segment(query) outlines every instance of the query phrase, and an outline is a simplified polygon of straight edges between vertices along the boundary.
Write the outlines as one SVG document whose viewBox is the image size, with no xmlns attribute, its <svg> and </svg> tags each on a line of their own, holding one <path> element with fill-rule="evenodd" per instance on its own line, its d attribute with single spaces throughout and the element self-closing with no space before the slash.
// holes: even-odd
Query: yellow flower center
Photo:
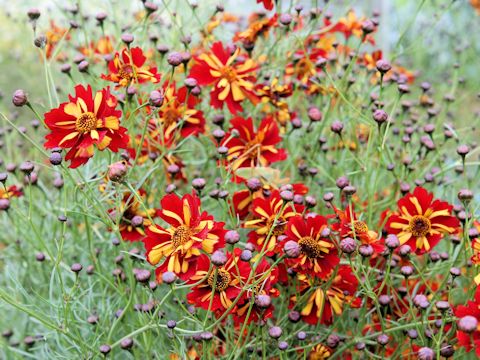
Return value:
<svg viewBox="0 0 480 360">
<path fill-rule="evenodd" d="M 213 289 L 215 283 L 215 291 L 220 292 L 221 292 L 228 288 L 229 285 L 231 281 L 231 276 L 229 272 L 223 269 L 218 269 L 216 273 L 216 280 L 215 277 L 215 271 L 212 272 L 208 278 L 208 285 Z"/>
<path fill-rule="evenodd" d="M 356 234 L 363 234 L 368 232 L 368 227 L 365 222 L 361 221 L 354 221 L 353 226 Z"/>
<path fill-rule="evenodd" d="M 125 65 L 122 65 L 118 72 L 118 76 L 123 79 L 125 79 L 128 81 L 130 81 L 133 77 L 133 73 L 132 66 L 128 64 L 123 64 Z"/>
<path fill-rule="evenodd" d="M 97 127 L 97 119 L 94 113 L 90 112 L 86 112 L 76 119 L 75 126 L 77 131 L 81 133 L 84 133 L 89 132 Z"/>
<path fill-rule="evenodd" d="M 180 118 L 181 117 L 179 111 L 175 108 L 171 107 L 166 110 L 163 113 L 164 127 L 167 128 L 171 125 L 176 123 Z"/>
<path fill-rule="evenodd" d="M 237 78 L 237 74 L 233 68 L 228 66 L 221 69 L 221 73 L 223 78 L 227 79 L 228 82 L 234 82 Z"/>
<path fill-rule="evenodd" d="M 279 217 L 275 221 L 275 216 L 274 216 L 267 221 L 267 226 L 269 230 L 267 233 L 267 237 L 270 232 L 271 232 L 271 236 L 278 236 L 283 234 L 285 230 L 286 226 L 286 221 L 283 217 Z"/>
<path fill-rule="evenodd" d="M 305 236 L 307 237 L 303 237 L 297 242 L 300 246 L 301 253 L 312 259 L 319 258 L 324 252 L 324 248 L 313 238 L 309 236 Z"/>
<path fill-rule="evenodd" d="M 175 229 L 175 230 L 172 236 L 172 242 L 175 248 L 177 248 L 182 245 L 189 241 L 191 236 L 191 232 L 189 227 L 185 225 L 182 225 Z"/>
<path fill-rule="evenodd" d="M 409 229 L 413 236 L 418 237 L 424 236 L 430 231 L 431 227 L 431 223 L 429 219 L 422 215 L 417 215 L 413 216 L 409 223 Z"/>
<path fill-rule="evenodd" d="M 311 351 L 308 358 L 310 359 L 308 360 L 321 360 L 328 359 L 331 355 L 331 351 L 327 348 L 324 346 L 320 344 Z"/>
<path fill-rule="evenodd" d="M 245 144 L 245 150 L 244 154 L 250 158 L 252 159 L 256 159 L 258 156 L 258 149 L 261 145 L 259 144 L 257 139 L 255 139 L 250 141 Z"/>
</svg>

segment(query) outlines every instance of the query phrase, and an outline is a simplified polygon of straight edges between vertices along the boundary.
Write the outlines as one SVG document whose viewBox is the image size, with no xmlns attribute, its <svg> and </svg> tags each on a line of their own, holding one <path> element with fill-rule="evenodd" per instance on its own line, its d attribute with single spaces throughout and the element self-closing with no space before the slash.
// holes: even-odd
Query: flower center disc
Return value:
<svg viewBox="0 0 480 360">
<path fill-rule="evenodd" d="M 257 140 L 253 140 L 251 141 L 246 143 L 245 146 L 245 155 L 246 153 L 248 157 L 252 159 L 256 159 L 258 156 L 258 149 L 260 146 L 260 145 Z"/>
<path fill-rule="evenodd" d="M 129 81 L 133 78 L 133 71 L 131 65 L 125 64 L 126 65 L 122 65 L 118 72 L 118 76 L 123 79 L 125 79 Z"/>
<path fill-rule="evenodd" d="M 303 237 L 297 242 L 300 246 L 301 252 L 309 258 L 313 258 L 312 259 L 320 257 L 323 253 L 322 248 L 318 242 L 310 236 L 305 236 L 307 237 Z"/>
<path fill-rule="evenodd" d="M 172 241 L 175 248 L 177 248 L 182 245 L 189 241 L 191 234 L 189 227 L 185 225 L 181 225 L 180 227 L 176 228 L 172 236 Z"/>
<path fill-rule="evenodd" d="M 174 124 L 180 119 L 180 115 L 176 108 L 168 108 L 163 114 L 164 123 L 164 127 L 166 128 L 170 127 L 170 125 Z"/>
<path fill-rule="evenodd" d="M 361 221 L 355 221 L 353 224 L 354 229 L 356 234 L 363 234 L 368 232 L 368 227 L 365 222 Z"/>
<path fill-rule="evenodd" d="M 89 132 L 94 129 L 96 128 L 97 119 L 94 113 L 90 112 L 86 112 L 81 115 L 81 116 L 77 118 L 75 124 L 76 130 L 82 133 Z"/>
<path fill-rule="evenodd" d="M 221 70 L 222 76 L 223 78 L 227 79 L 230 83 L 236 80 L 237 76 L 235 70 L 230 67 L 225 67 Z"/>
<path fill-rule="evenodd" d="M 409 224 L 409 228 L 413 235 L 413 236 L 418 237 L 424 236 L 430 231 L 431 227 L 431 223 L 429 219 L 424 216 L 420 215 L 416 215 L 410 220 Z"/>
<path fill-rule="evenodd" d="M 225 290 L 229 285 L 231 280 L 231 276 L 229 272 L 223 269 L 218 269 L 217 272 L 216 281 L 215 278 L 215 271 L 212 272 L 208 278 L 208 284 L 213 290 L 213 286 L 215 282 L 215 291 L 216 291 L 220 292 Z"/>
</svg>

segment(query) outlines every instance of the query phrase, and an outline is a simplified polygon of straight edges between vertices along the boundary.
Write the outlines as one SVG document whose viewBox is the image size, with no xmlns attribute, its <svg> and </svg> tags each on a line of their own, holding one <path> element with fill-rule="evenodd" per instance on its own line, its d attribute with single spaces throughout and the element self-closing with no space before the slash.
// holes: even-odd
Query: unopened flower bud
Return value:
<svg viewBox="0 0 480 360">
<path fill-rule="evenodd" d="M 121 182 L 124 178 L 126 175 L 128 170 L 127 163 L 124 161 L 119 161 L 109 165 L 108 170 L 108 178 L 113 182 Z"/>
<path fill-rule="evenodd" d="M 27 104 L 28 103 L 28 99 L 26 94 L 24 90 L 20 89 L 17 89 L 13 94 L 12 98 L 12 102 L 15 106 L 20 107 L 21 107 Z"/>
</svg>

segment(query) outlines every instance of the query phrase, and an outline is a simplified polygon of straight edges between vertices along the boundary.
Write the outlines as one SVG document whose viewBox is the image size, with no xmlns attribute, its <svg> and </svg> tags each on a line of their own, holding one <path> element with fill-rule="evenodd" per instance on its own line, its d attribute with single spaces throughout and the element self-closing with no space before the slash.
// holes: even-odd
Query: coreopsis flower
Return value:
<svg viewBox="0 0 480 360">
<path fill-rule="evenodd" d="M 129 140 L 126 128 L 120 126 L 121 110 L 116 110 L 117 102 L 116 97 L 110 93 L 110 88 L 105 88 L 93 94 L 90 85 L 86 88 L 78 84 L 75 88 L 75 96 L 69 96 L 69 102 L 63 103 L 58 107 L 45 114 L 45 124 L 51 132 L 46 137 L 45 147 L 70 149 L 67 153 L 65 159 L 70 161 L 70 167 L 75 168 L 87 162 L 94 154 L 95 146 L 101 151 L 108 149 L 114 152 L 127 148 Z"/>
<path fill-rule="evenodd" d="M 233 318 L 235 324 L 242 324 L 246 321 L 249 323 L 258 321 L 259 320 L 266 320 L 273 317 L 274 311 L 274 304 L 263 304 L 260 297 L 265 295 L 271 298 L 279 297 L 280 293 L 279 290 L 274 287 L 278 280 L 278 274 L 279 272 L 277 267 L 273 268 L 270 265 L 265 259 L 262 259 L 255 270 L 255 274 L 252 281 L 254 283 L 258 283 L 252 290 L 247 291 L 247 299 L 239 304 L 234 311 Z M 256 300 L 252 302 L 252 298 Z M 251 307 L 250 314 L 249 312 L 250 306 Z"/>
<path fill-rule="evenodd" d="M 274 119 L 284 129 L 292 118 L 292 114 L 285 99 L 291 96 L 293 92 L 293 85 L 290 83 L 284 84 L 280 84 L 278 78 L 274 78 L 271 82 L 263 84 L 257 85 L 257 93 L 261 99 L 261 103 L 264 104 L 262 111 L 266 114 L 272 114 Z M 272 106 L 273 108 L 276 111 L 272 111 Z"/>
<path fill-rule="evenodd" d="M 332 349 L 325 345 L 321 344 L 316 344 L 318 345 L 313 346 L 310 351 L 307 357 L 308 360 L 322 360 L 330 358 L 334 352 Z"/>
<path fill-rule="evenodd" d="M 472 240 L 472 247 L 473 251 L 472 262 L 477 265 L 480 264 L 480 239 L 478 238 L 476 238 Z"/>
<path fill-rule="evenodd" d="M 88 47 L 80 47 L 79 50 L 82 54 L 88 57 L 93 57 L 95 61 L 99 62 L 99 61 L 103 60 L 103 56 L 108 55 L 113 53 L 114 49 L 112 40 L 110 36 L 102 36 L 96 41 L 91 41 Z"/>
<path fill-rule="evenodd" d="M 123 87 L 127 87 L 133 84 L 141 84 L 146 82 L 157 83 L 160 81 L 160 75 L 157 71 L 157 68 L 153 66 L 145 65 L 147 59 L 143 53 L 142 49 L 138 47 L 132 48 L 124 48 L 119 55 L 117 51 L 112 61 L 108 62 L 108 74 L 102 74 L 101 78 L 117 84 L 116 88 Z"/>
<path fill-rule="evenodd" d="M 194 57 L 195 63 L 191 69 L 190 76 L 198 81 L 198 85 L 214 85 L 210 93 L 210 104 L 217 109 L 221 109 L 225 103 L 231 113 L 235 115 L 239 111 L 243 110 L 241 103 L 246 99 L 255 104 L 259 101 L 255 93 L 255 73 L 258 66 L 251 58 L 240 57 L 240 48 L 237 48 L 232 55 L 228 48 L 224 48 L 221 42 L 215 42 L 212 46 L 210 52 L 201 54 Z"/>
<path fill-rule="evenodd" d="M 384 251 L 385 247 L 381 238 L 379 238 L 378 233 L 369 229 L 368 225 L 363 221 L 358 219 L 353 207 L 353 205 L 349 205 L 344 211 L 334 208 L 337 220 L 332 226 L 332 230 L 338 231 L 342 238 L 350 237 L 359 241 L 363 244 L 371 245 L 376 254 L 380 254 Z"/>
<path fill-rule="evenodd" d="M 233 301 L 240 295 L 240 301 L 247 297 L 247 292 L 245 291 L 241 294 L 248 278 L 251 270 L 249 262 L 241 261 L 240 259 L 241 249 L 235 248 L 233 253 L 226 253 L 227 260 L 224 266 L 211 266 L 210 258 L 204 254 L 197 258 L 197 264 L 196 271 L 193 275 L 189 277 L 189 283 L 200 283 L 192 287 L 191 291 L 187 296 L 188 302 L 198 307 L 222 314 L 227 309 L 234 310 Z"/>
<path fill-rule="evenodd" d="M 233 39 L 235 41 L 241 41 L 245 45 L 254 45 L 258 38 L 262 36 L 267 36 L 269 30 L 273 27 L 277 26 L 278 14 L 273 15 L 270 19 L 263 14 L 253 13 L 249 18 L 249 23 L 248 28 L 243 31 L 236 33 Z"/>
<path fill-rule="evenodd" d="M 137 198 L 131 192 L 127 191 L 123 196 L 119 208 L 119 213 L 118 215 L 119 219 L 118 226 L 122 239 L 128 241 L 140 241 L 145 235 L 144 229 L 152 224 L 150 220 L 156 216 L 156 209 L 145 209 Z M 144 204 L 146 203 L 147 195 L 143 189 L 139 189 L 138 194 Z M 110 209 L 109 214 L 115 221 L 117 217 L 117 209 Z"/>
<path fill-rule="evenodd" d="M 191 95 L 186 87 L 176 88 L 175 83 L 168 84 L 166 83 L 163 90 L 164 98 L 163 106 L 159 110 L 158 115 L 151 120 L 151 123 L 157 123 L 159 127 L 163 128 L 164 137 L 167 141 L 177 135 L 183 138 L 193 135 L 197 136 L 205 131 L 205 119 L 201 110 L 194 109 L 200 101 L 197 97 Z"/>
<path fill-rule="evenodd" d="M 274 7 L 274 0 L 257 0 L 257 4 L 258 4 L 262 3 L 265 9 L 268 10 L 272 10 Z"/>
<path fill-rule="evenodd" d="M 458 344 L 466 349 L 467 352 L 474 350 L 477 357 L 480 357 L 480 286 L 477 286 L 473 301 L 469 300 L 466 305 L 459 305 L 454 310 L 455 315 L 459 320 L 457 328 L 457 337 L 459 341 Z M 469 318 L 464 319 L 462 324 L 462 319 L 468 316 Z"/>
<path fill-rule="evenodd" d="M 356 15 L 354 10 L 350 10 L 345 17 L 340 18 L 338 22 L 330 29 L 330 32 L 339 32 L 343 34 L 347 40 L 352 36 L 359 38 L 363 37 L 362 23 L 367 19 L 364 17 L 358 18 Z M 373 38 L 371 35 L 367 35 L 365 39 L 366 40 L 373 44 L 375 43 Z M 327 21 L 327 25 L 331 25 L 329 21 Z"/>
<path fill-rule="evenodd" d="M 300 249 L 300 255 L 296 258 L 289 258 L 285 259 L 286 265 L 299 273 L 324 278 L 328 276 L 339 262 L 338 252 L 335 245 L 328 236 L 321 233 L 328 228 L 326 218 L 319 215 L 313 215 L 305 218 L 299 214 L 289 219 L 285 233 L 285 241 L 293 241 L 297 243 Z"/>
<path fill-rule="evenodd" d="M 365 52 L 359 59 L 360 64 L 364 65 L 368 70 L 372 70 L 376 68 L 376 65 L 377 61 L 382 59 L 383 55 L 381 50 L 377 50 L 370 53 L 371 52 Z"/>
<path fill-rule="evenodd" d="M 358 284 L 358 280 L 352 272 L 351 268 L 347 265 L 340 265 L 333 279 L 325 279 L 326 288 L 321 286 L 315 287 L 308 297 L 305 304 L 301 310 L 302 319 L 309 324 L 315 325 L 319 323 L 324 324 L 331 324 L 335 316 L 340 316 L 346 306 L 358 307 L 358 300 L 355 296 Z M 308 291 L 315 283 L 305 275 L 299 273 L 298 278 L 300 282 L 300 293 Z M 298 302 L 296 296 L 293 296 L 292 299 L 294 303 Z"/>
<path fill-rule="evenodd" d="M 275 252 L 275 250 L 279 250 L 279 245 L 278 237 L 284 234 L 287 227 L 287 223 L 289 219 L 303 212 L 305 206 L 289 203 L 285 204 L 284 200 L 281 198 L 278 190 L 274 190 L 268 198 L 258 198 L 253 201 L 252 206 L 252 218 L 244 223 L 244 227 L 253 230 L 250 231 L 248 241 L 256 247 L 258 251 L 264 250 L 267 256 L 272 256 Z"/>
<path fill-rule="evenodd" d="M 163 219 L 169 226 L 165 227 L 153 224 L 146 229 L 146 236 L 143 240 L 146 250 L 146 258 L 152 265 L 156 265 L 163 261 L 157 269 L 157 275 L 167 271 L 173 272 L 182 279 L 188 279 L 196 270 L 197 261 L 202 252 L 210 254 L 225 244 L 224 238 L 225 232 L 223 222 L 216 222 L 213 217 L 206 212 L 200 212 L 200 199 L 194 194 L 187 194 L 180 198 L 174 194 L 168 194 L 161 201 L 161 209 L 157 211 L 157 215 Z"/>
<path fill-rule="evenodd" d="M 70 36 L 68 33 L 68 29 L 60 27 L 52 20 L 50 22 L 50 27 L 45 33 L 46 40 L 45 50 L 47 59 L 50 59 L 54 53 L 55 48 L 62 38 L 66 40 L 70 40 Z M 60 52 L 55 59 L 61 61 L 65 60 L 66 56 Z"/>
<path fill-rule="evenodd" d="M 20 197 L 24 194 L 21 188 L 15 185 L 12 185 L 8 187 L 0 186 L 0 199 L 9 199 L 13 197 Z"/>
<path fill-rule="evenodd" d="M 258 166 L 266 167 L 275 162 L 285 160 L 287 156 L 286 150 L 275 147 L 282 139 L 279 134 L 279 129 L 277 124 L 271 117 L 267 117 L 262 120 L 257 130 L 254 127 L 252 118 L 235 117 L 230 122 L 231 126 L 221 145 L 228 148 L 227 160 L 231 168 L 231 172 L 235 172 L 240 168 L 246 167 L 251 168 Z M 239 136 L 232 136 L 233 131 L 237 132 Z"/>
<path fill-rule="evenodd" d="M 459 222 L 456 217 L 452 216 L 452 212 L 453 206 L 443 201 L 433 199 L 433 194 L 422 187 L 416 187 L 413 193 L 409 193 L 397 202 L 398 210 L 389 216 L 385 227 L 388 233 L 397 235 L 401 245 L 408 244 L 419 255 L 429 251 L 441 240 L 444 234 L 452 234 L 458 230 Z"/>
<path fill-rule="evenodd" d="M 288 65 L 287 64 L 286 73 L 287 76 L 292 76 L 298 79 L 304 85 L 309 83 L 311 78 L 316 76 L 316 75 L 321 69 L 316 66 L 316 63 L 319 58 L 327 56 L 327 53 L 321 49 L 315 48 L 307 52 L 303 50 L 296 51 L 293 55 L 293 62 Z"/>
</svg>

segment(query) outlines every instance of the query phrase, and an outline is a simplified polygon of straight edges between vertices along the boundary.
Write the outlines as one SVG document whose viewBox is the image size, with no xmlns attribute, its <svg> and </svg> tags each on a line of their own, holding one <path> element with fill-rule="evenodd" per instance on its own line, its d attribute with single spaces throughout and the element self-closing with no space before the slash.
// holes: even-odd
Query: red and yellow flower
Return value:
<svg viewBox="0 0 480 360">
<path fill-rule="evenodd" d="M 234 311 L 233 302 L 240 295 L 240 301 L 247 297 L 247 292 L 242 290 L 246 285 L 251 269 L 249 263 L 240 260 L 241 249 L 235 248 L 233 253 L 226 253 L 227 261 L 224 266 L 211 266 L 209 257 L 203 254 L 197 260 L 197 269 L 194 275 L 189 278 L 190 283 L 199 283 L 193 287 L 187 297 L 189 303 L 204 309 L 208 309 L 221 315 L 226 310 L 230 308 L 230 312 Z"/>
<path fill-rule="evenodd" d="M 63 103 L 58 107 L 45 114 L 45 124 L 52 132 L 46 136 L 45 148 L 59 148 L 70 149 L 66 155 L 65 159 L 70 161 L 70 167 L 75 168 L 87 162 L 94 154 L 95 146 L 101 151 L 108 149 L 114 152 L 127 148 L 129 140 L 126 128 L 120 126 L 120 118 L 122 114 L 121 110 L 116 110 L 117 100 L 115 96 L 111 94 L 109 88 L 105 88 L 93 94 L 90 85 L 86 88 L 79 84 L 75 88 L 75 96 L 69 96 L 69 102 Z"/>
<path fill-rule="evenodd" d="M 223 222 L 216 222 L 212 216 L 205 212 L 200 212 L 200 199 L 194 194 L 186 194 L 180 199 L 176 194 L 168 194 L 161 201 L 161 209 L 156 213 L 170 226 L 164 227 L 155 224 L 148 227 L 146 231 L 146 236 L 143 240 L 146 250 L 146 258 L 153 266 L 164 260 L 157 270 L 157 275 L 170 270 L 182 279 L 188 279 L 196 270 L 197 261 L 202 252 L 210 254 L 224 245 L 224 239 L 225 231 Z"/>
<path fill-rule="evenodd" d="M 166 83 L 163 90 L 164 98 L 163 106 L 159 109 L 158 116 L 156 116 L 150 121 L 157 123 L 158 126 L 163 128 L 164 137 L 167 141 L 172 138 L 177 134 L 183 138 L 193 135 L 197 136 L 205 131 L 205 119 L 201 110 L 194 109 L 200 100 L 189 93 L 186 87 L 176 88 L 175 83 L 168 84 Z"/>
<path fill-rule="evenodd" d="M 362 28 L 362 23 L 367 19 L 364 17 L 357 17 L 354 10 L 350 10 L 345 17 L 340 18 L 338 22 L 331 28 L 330 32 L 339 32 L 343 34 L 347 40 L 352 36 L 362 39 L 364 35 Z M 367 35 L 365 40 L 373 44 L 375 43 L 373 38 L 371 35 Z M 326 25 L 330 25 L 329 21 Z"/>
<path fill-rule="evenodd" d="M 262 112 L 266 114 L 271 114 L 274 119 L 282 128 L 284 130 L 295 114 L 290 112 L 286 99 L 292 95 L 293 91 L 293 85 L 290 83 L 284 84 L 280 84 L 278 78 L 274 78 L 270 83 L 261 84 L 257 86 L 257 92 L 261 98 L 261 102 L 263 105 Z"/>
<path fill-rule="evenodd" d="M 475 318 L 479 324 L 480 324 L 480 286 L 477 286 L 474 296 L 474 301 L 469 300 L 466 305 L 460 305 L 455 308 L 454 313 L 457 318 L 461 318 L 467 316 L 471 316 Z M 467 333 L 458 329 L 457 332 L 458 343 L 460 346 L 465 348 L 467 352 L 474 350 L 477 357 L 480 357 L 480 326 L 478 325 L 476 330 L 471 333 Z"/>
<path fill-rule="evenodd" d="M 47 59 L 51 58 L 57 45 L 63 37 L 66 41 L 70 39 L 70 35 L 68 33 L 69 30 L 67 28 L 63 28 L 55 24 L 55 23 L 52 19 L 50 22 L 50 28 L 45 32 L 46 40 L 45 50 Z M 56 56 L 56 60 L 61 61 L 68 59 L 65 54 L 60 53 Z"/>
<path fill-rule="evenodd" d="M 408 194 L 397 202 L 398 210 L 389 217 L 385 227 L 388 233 L 397 235 L 401 245 L 408 244 L 418 254 L 422 254 L 431 250 L 442 238 L 444 234 L 453 234 L 458 230 L 459 222 L 456 217 L 452 216 L 452 212 L 453 206 L 443 201 L 433 199 L 433 194 L 421 187 L 417 187 L 414 192 Z"/>
<path fill-rule="evenodd" d="M 237 306 L 233 315 L 233 320 L 236 325 L 246 323 L 256 322 L 259 320 L 265 320 L 273 317 L 274 307 L 272 303 L 266 308 L 262 308 L 256 305 L 254 301 L 252 301 L 257 295 L 267 295 L 273 298 L 279 296 L 280 294 L 279 290 L 274 287 L 278 280 L 278 274 L 279 272 L 277 267 L 273 268 L 270 265 L 265 259 L 262 259 L 256 269 L 252 282 L 258 283 L 254 288 L 248 291 L 246 300 L 242 302 Z M 249 312 L 250 306 L 251 307 L 250 314 Z"/>
<path fill-rule="evenodd" d="M 359 241 L 363 244 L 371 245 L 376 254 L 380 254 L 384 251 L 385 247 L 381 238 L 379 238 L 378 233 L 369 229 L 368 225 L 363 221 L 358 219 L 353 207 L 349 205 L 344 211 L 334 208 L 337 220 L 338 221 L 331 225 L 333 230 L 338 231 L 342 238 L 350 237 Z"/>
<path fill-rule="evenodd" d="M 9 199 L 13 197 L 20 197 L 24 194 L 23 193 L 21 188 L 16 186 L 17 185 L 12 185 L 8 187 L 0 186 L 0 199 Z"/>
<path fill-rule="evenodd" d="M 310 351 L 307 357 L 307 360 L 322 360 L 330 358 L 334 352 L 332 349 L 325 345 L 321 344 L 316 344 L 318 345 L 313 346 Z"/>
<path fill-rule="evenodd" d="M 243 31 L 236 33 L 233 39 L 235 41 L 241 41 L 245 45 L 250 46 L 254 45 L 257 40 L 260 36 L 267 36 L 269 30 L 273 27 L 277 26 L 278 15 L 276 14 L 269 18 L 263 14 L 253 13 L 249 18 L 249 24 L 248 28 Z"/>
<path fill-rule="evenodd" d="M 258 251 L 264 250 L 267 256 L 272 256 L 276 250 L 280 251 L 278 237 L 284 235 L 289 219 L 303 212 L 305 206 L 294 204 L 285 204 L 284 200 L 280 197 L 279 191 L 275 190 L 268 198 L 258 198 L 253 201 L 252 206 L 252 219 L 245 222 L 243 227 L 251 229 L 248 241 L 256 247 Z"/>
<path fill-rule="evenodd" d="M 224 48 L 221 42 L 217 42 L 212 45 L 211 51 L 207 53 L 203 53 L 195 57 L 195 63 L 191 70 L 190 76 L 198 81 L 198 85 L 215 85 L 210 93 L 210 103 L 215 109 L 222 109 L 225 102 L 229 110 L 233 114 L 243 110 L 241 104 L 246 98 L 254 104 L 258 103 L 258 98 L 255 93 L 255 73 L 258 67 L 256 63 L 250 58 L 240 57 L 240 48 L 237 48 L 232 55 L 228 48 Z"/>
<path fill-rule="evenodd" d="M 160 75 L 157 71 L 157 68 L 153 66 L 145 65 L 147 59 L 144 55 L 142 49 L 138 47 L 135 47 L 130 49 L 126 48 L 122 50 L 121 55 L 117 52 L 114 57 L 108 64 L 108 74 L 102 74 L 101 78 L 116 83 L 117 87 L 127 87 L 133 84 L 141 84 L 146 82 L 157 83 L 160 81 Z"/>
<path fill-rule="evenodd" d="M 322 70 L 316 66 L 316 62 L 319 58 L 327 56 L 327 53 L 321 49 L 315 48 L 307 52 L 303 50 L 296 51 L 293 55 L 293 62 L 287 66 L 286 71 L 286 75 L 289 77 L 294 77 L 298 79 L 302 84 L 306 84 L 310 83 L 310 79 L 315 76 Z"/>
<path fill-rule="evenodd" d="M 88 57 L 93 57 L 97 61 L 103 60 L 103 56 L 111 54 L 114 52 L 114 49 L 111 37 L 109 36 L 102 36 L 95 42 L 91 41 L 88 47 L 80 47 L 79 50 L 82 54 Z"/>
<path fill-rule="evenodd" d="M 118 210 L 120 217 L 118 223 L 118 228 L 123 240 L 130 241 L 140 241 L 145 235 L 144 229 L 152 224 L 150 220 L 156 216 L 156 209 L 145 209 L 135 195 L 130 192 L 125 192 Z M 138 194 L 144 204 L 146 203 L 147 197 L 146 193 L 143 189 L 139 189 Z M 117 212 L 116 209 L 109 209 L 109 215 L 116 221 Z M 136 217 L 142 218 L 142 223 L 138 225 L 135 225 Z"/>
<path fill-rule="evenodd" d="M 338 264 L 340 260 L 338 256 L 338 252 L 335 245 L 329 237 L 325 237 L 322 233 L 325 229 L 328 229 L 326 217 L 318 215 L 313 215 L 305 218 L 299 214 L 289 219 L 285 233 L 286 236 L 285 241 L 294 241 L 300 246 L 300 254 L 298 258 L 289 258 L 285 259 L 286 265 L 300 273 L 322 278 L 327 277 Z"/>
<path fill-rule="evenodd" d="M 356 307 L 360 304 L 355 296 L 358 284 L 358 280 L 352 272 L 351 268 L 346 265 L 341 265 L 334 276 L 333 280 L 329 279 L 324 282 L 329 284 L 327 289 L 315 285 L 315 281 L 309 278 L 307 275 L 299 274 L 298 279 L 300 282 L 299 288 L 301 294 L 305 293 L 313 288 L 313 292 L 311 291 L 306 303 L 301 310 L 302 319 L 308 324 L 315 325 L 319 323 L 324 324 L 331 324 L 335 316 L 341 316 L 346 306 Z M 291 298 L 294 304 L 298 301 L 295 295 Z"/>
<path fill-rule="evenodd" d="M 275 121 L 270 117 L 263 119 L 257 131 L 254 127 L 252 118 L 235 117 L 231 121 L 231 126 L 221 145 L 228 148 L 227 160 L 230 166 L 231 172 L 236 172 L 239 168 L 243 168 L 247 167 L 252 168 L 258 166 L 266 167 L 272 163 L 286 159 L 288 153 L 283 149 L 278 149 L 276 146 L 282 139 L 279 134 L 279 128 Z M 239 136 L 232 136 L 233 131 L 237 132 Z"/>
</svg>

